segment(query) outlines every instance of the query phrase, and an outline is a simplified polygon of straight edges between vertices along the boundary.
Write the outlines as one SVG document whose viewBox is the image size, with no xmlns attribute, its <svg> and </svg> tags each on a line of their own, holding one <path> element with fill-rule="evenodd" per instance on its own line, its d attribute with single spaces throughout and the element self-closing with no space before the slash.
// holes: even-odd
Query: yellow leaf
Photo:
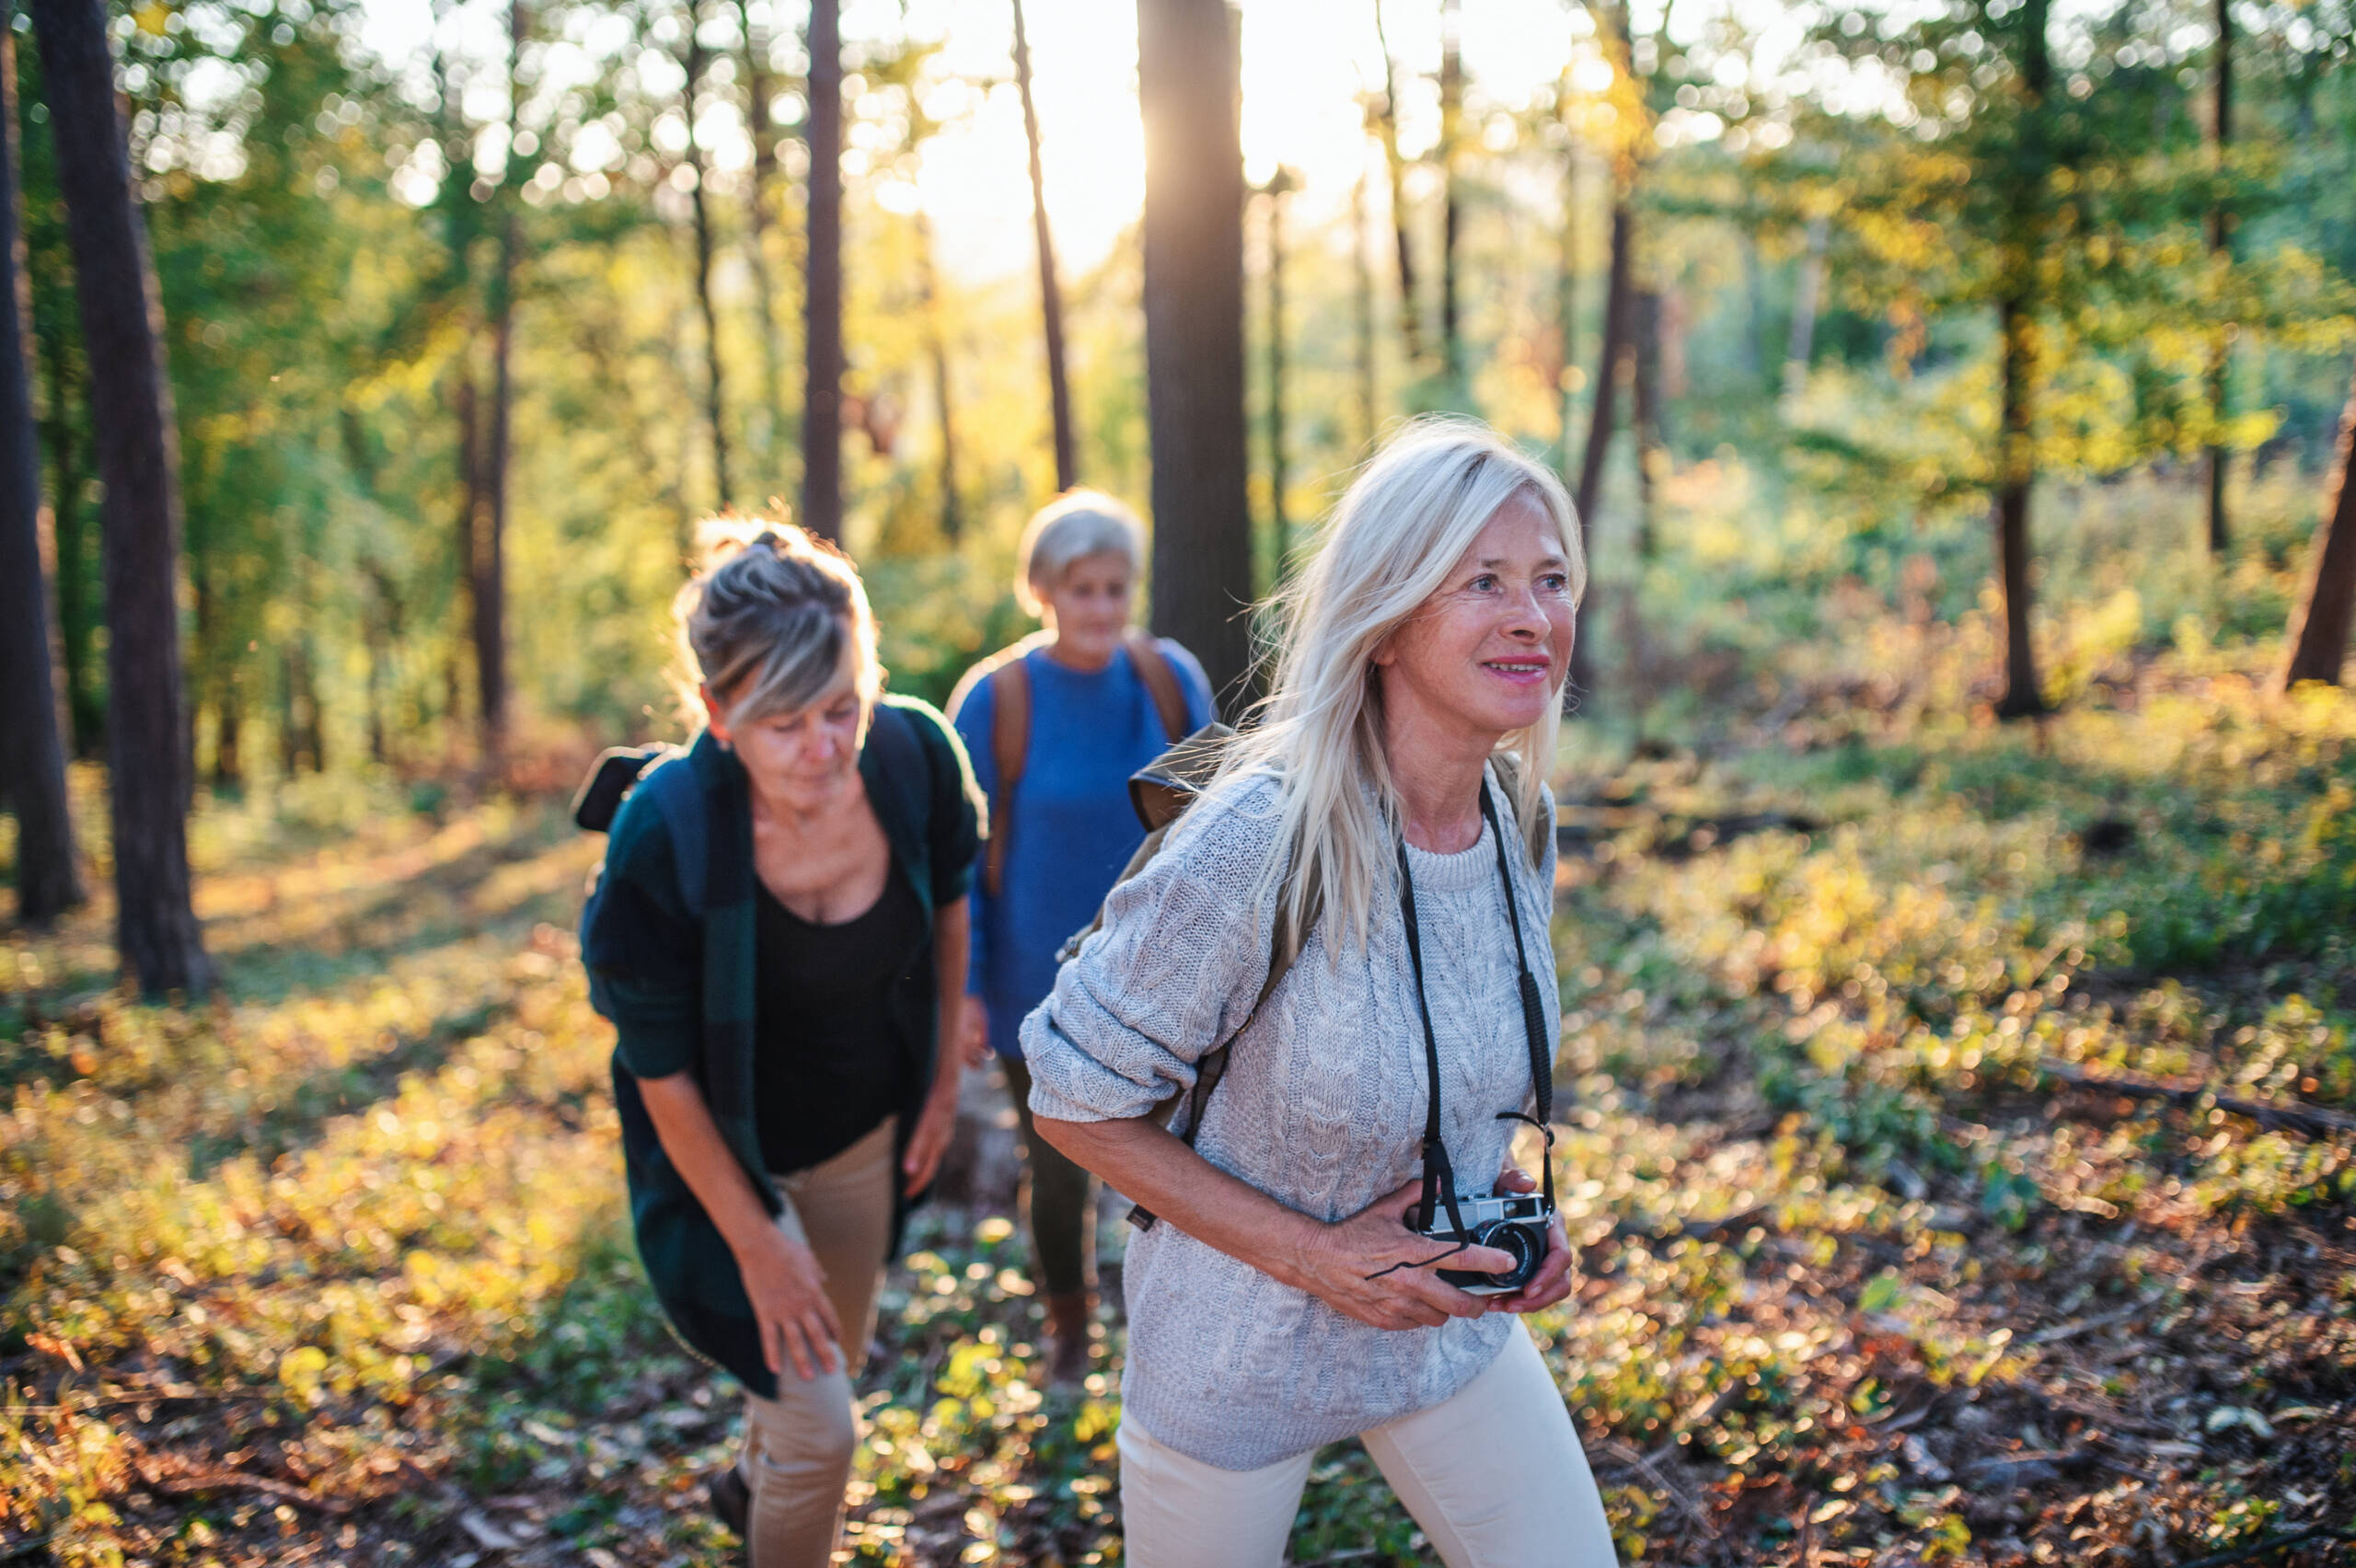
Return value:
<svg viewBox="0 0 2356 1568">
<path fill-rule="evenodd" d="M 172 8 L 160 0 L 150 0 L 147 4 L 140 6 L 133 13 L 134 19 L 140 29 L 152 37 L 160 38 L 166 36 Z"/>
</svg>

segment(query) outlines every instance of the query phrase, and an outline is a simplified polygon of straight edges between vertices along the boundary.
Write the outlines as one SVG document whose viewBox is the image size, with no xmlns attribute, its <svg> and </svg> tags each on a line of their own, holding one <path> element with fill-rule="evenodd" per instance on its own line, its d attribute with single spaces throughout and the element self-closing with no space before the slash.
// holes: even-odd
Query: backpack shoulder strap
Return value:
<svg viewBox="0 0 2356 1568">
<path fill-rule="evenodd" d="M 1024 657 L 1047 636 L 1042 631 L 1024 638 L 981 661 L 960 684 L 960 700 L 953 700 L 953 711 L 976 683 L 987 681 L 991 696 L 991 759 L 993 770 L 992 807 L 983 867 L 984 888 L 992 897 L 1000 894 L 1011 838 L 1011 803 L 1025 767 L 1031 726 L 1032 693 Z"/>
<path fill-rule="evenodd" d="M 1167 741 L 1175 744 L 1186 735 L 1188 718 L 1183 690 L 1169 659 L 1161 651 L 1158 638 L 1143 628 L 1130 628 L 1124 640 L 1136 669 L 1153 703 Z"/>
<path fill-rule="evenodd" d="M 699 922 L 704 918 L 707 905 L 710 837 L 705 791 L 683 752 L 655 765 L 641 782 L 663 817 L 671 840 L 683 905 L 690 917 Z"/>
</svg>

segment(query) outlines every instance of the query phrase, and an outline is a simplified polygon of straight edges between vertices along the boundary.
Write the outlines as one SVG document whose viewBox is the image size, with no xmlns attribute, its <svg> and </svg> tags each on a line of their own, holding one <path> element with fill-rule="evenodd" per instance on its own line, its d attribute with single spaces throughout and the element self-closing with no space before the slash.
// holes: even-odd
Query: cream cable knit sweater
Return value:
<svg viewBox="0 0 2356 1568">
<path fill-rule="evenodd" d="M 1124 1412 L 1169 1447 L 1224 1470 L 1253 1470 L 1447 1401 L 1491 1364 L 1511 1329 L 1500 1315 L 1402 1332 L 1370 1328 L 1163 1223 L 1130 1240 L 1123 1270 L 1129 1330 Z M 1076 1122 L 1137 1116 L 1193 1084 L 1195 1061 L 1246 1016 L 1266 974 L 1274 901 L 1252 898 L 1260 868 L 1274 844 L 1273 782 L 1258 781 L 1205 801 L 1184 818 L 1144 872 L 1111 894 L 1105 925 L 1060 972 L 1054 991 L 1022 1028 L 1035 1114 Z M 1291 1207 L 1327 1221 L 1344 1218 L 1418 1175 L 1428 1090 L 1411 966 L 1394 887 L 1377 902 L 1367 950 L 1331 956 L 1324 920 L 1233 1052 L 1195 1147 L 1207 1159 Z M 1495 1117 L 1534 1104 L 1509 928 L 1487 828 L 1473 848 L 1445 856 L 1411 848 L 1427 989 L 1441 1063 L 1444 1136 L 1462 1193 L 1485 1192 L 1505 1160 L 1516 1124 Z M 1542 867 L 1511 852 L 1530 967 L 1541 977 L 1550 1040 L 1560 1031 L 1549 933 L 1553 863 L 1551 842 Z M 1490 780 L 1500 823 L 1512 824 L 1511 804 Z"/>
</svg>

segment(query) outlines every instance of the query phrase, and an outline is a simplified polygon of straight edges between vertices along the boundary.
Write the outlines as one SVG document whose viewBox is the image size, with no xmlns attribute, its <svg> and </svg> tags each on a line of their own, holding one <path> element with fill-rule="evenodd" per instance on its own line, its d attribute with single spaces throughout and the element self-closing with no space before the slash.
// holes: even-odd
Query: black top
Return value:
<svg viewBox="0 0 2356 1568">
<path fill-rule="evenodd" d="M 913 1062 L 893 1022 L 892 992 L 908 980 L 928 948 L 929 926 L 915 891 L 895 867 L 888 871 L 883 894 L 866 912 L 839 924 L 818 924 L 795 917 L 756 881 L 755 1104 L 760 1147 L 768 1170 L 784 1173 L 814 1165 L 849 1147 L 899 1109 Z"/>
</svg>

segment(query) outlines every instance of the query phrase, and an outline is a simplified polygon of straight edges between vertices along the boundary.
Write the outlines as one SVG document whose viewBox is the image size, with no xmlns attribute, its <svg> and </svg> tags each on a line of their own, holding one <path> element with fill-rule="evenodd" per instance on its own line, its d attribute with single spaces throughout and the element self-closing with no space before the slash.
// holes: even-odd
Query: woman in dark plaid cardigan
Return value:
<svg viewBox="0 0 2356 1568">
<path fill-rule="evenodd" d="M 713 1480 L 714 1508 L 746 1536 L 755 1568 L 814 1568 L 831 1557 L 858 1432 L 851 1389 L 872 1333 L 876 1289 L 907 1203 L 928 1186 L 954 1122 L 959 1054 L 941 1043 L 954 1037 L 969 943 L 967 892 L 979 843 L 979 800 L 963 748 L 939 713 L 917 700 L 883 697 L 872 611 L 849 560 L 790 525 L 719 527 L 713 563 L 681 593 L 677 618 L 707 726 L 686 755 L 655 767 L 621 806 L 583 928 L 593 999 L 618 1028 L 615 1076 L 640 1248 L 658 1296 L 681 1336 L 747 1385 L 747 1435 L 740 1464 Z"/>
</svg>

